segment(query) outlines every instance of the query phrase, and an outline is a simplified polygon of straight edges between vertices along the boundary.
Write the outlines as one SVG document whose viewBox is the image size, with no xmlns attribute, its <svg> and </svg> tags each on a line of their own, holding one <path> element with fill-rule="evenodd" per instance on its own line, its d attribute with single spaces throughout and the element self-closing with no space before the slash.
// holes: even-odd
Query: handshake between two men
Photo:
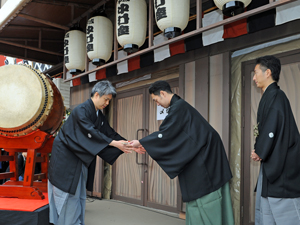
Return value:
<svg viewBox="0 0 300 225">
<path fill-rule="evenodd" d="M 145 154 L 146 150 L 144 148 L 140 143 L 138 140 L 134 140 L 130 141 L 122 140 L 117 141 L 113 140 L 110 145 L 111 145 L 118 148 L 125 153 L 132 153 L 132 151 L 134 151 L 140 154 Z"/>
</svg>

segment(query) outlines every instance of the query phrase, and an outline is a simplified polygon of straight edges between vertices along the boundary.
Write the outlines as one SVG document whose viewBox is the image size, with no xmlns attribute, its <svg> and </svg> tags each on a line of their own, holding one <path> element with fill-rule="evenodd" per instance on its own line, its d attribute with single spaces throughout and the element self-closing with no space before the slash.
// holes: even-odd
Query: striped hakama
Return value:
<svg viewBox="0 0 300 225">
<path fill-rule="evenodd" d="M 263 162 L 261 166 L 258 179 L 256 196 L 255 215 L 255 225 L 300 225 L 300 198 L 277 198 L 269 197 L 265 198 L 261 196 L 262 188 L 263 172 L 262 174 Z"/>
<path fill-rule="evenodd" d="M 84 221 L 86 198 L 86 183 L 87 179 L 88 169 L 82 163 L 82 169 L 75 195 L 70 194 L 59 189 L 50 183 L 48 179 L 48 187 L 49 209 L 49 222 L 58 225 L 84 225 Z"/>
</svg>

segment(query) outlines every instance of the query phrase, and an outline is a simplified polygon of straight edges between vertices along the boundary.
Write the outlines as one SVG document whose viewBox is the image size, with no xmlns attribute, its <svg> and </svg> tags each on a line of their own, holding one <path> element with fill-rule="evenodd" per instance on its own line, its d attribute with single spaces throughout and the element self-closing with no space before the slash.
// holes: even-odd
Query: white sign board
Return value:
<svg viewBox="0 0 300 225">
<path fill-rule="evenodd" d="M 168 114 L 169 108 L 164 108 L 161 106 L 157 106 L 157 120 L 164 120 L 165 118 Z"/>
</svg>

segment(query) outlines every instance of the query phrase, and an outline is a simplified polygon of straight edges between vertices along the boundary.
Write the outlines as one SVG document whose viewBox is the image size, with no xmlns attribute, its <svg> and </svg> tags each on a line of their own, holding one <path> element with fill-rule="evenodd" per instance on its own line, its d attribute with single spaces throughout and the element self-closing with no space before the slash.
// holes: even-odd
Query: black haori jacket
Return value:
<svg viewBox="0 0 300 225">
<path fill-rule="evenodd" d="M 168 114 L 159 128 L 159 130 L 140 140 L 140 142 L 149 154 L 160 166 L 164 170 L 168 176 L 172 179 L 178 176 L 184 203 L 188 202 L 199 198 L 212 192 L 217 190 L 230 180 L 232 176 L 226 154 L 220 136 L 205 119 L 201 116 L 199 112 L 185 101 L 175 94 L 172 98 Z"/>
<path fill-rule="evenodd" d="M 123 152 L 117 148 L 109 146 L 112 140 L 126 140 L 113 130 L 100 110 L 98 112 L 98 117 L 97 117 L 94 104 L 91 99 L 90 99 L 75 108 L 72 112 L 69 117 L 60 130 L 53 144 L 49 169 L 49 180 L 53 185 L 62 190 L 71 194 L 75 194 L 83 163 L 89 170 L 87 184 L 87 189 L 92 191 L 95 171 L 96 157 L 97 155 L 112 165 L 115 161 Z"/>
<path fill-rule="evenodd" d="M 288 100 L 285 94 L 279 87 L 276 82 L 274 82 L 268 86 L 263 95 L 259 104 L 257 115 L 258 130 L 259 134 L 254 147 L 256 154 L 262 159 L 263 167 L 263 175 L 262 196 L 265 197 L 290 198 L 300 197 L 300 135 Z"/>
</svg>

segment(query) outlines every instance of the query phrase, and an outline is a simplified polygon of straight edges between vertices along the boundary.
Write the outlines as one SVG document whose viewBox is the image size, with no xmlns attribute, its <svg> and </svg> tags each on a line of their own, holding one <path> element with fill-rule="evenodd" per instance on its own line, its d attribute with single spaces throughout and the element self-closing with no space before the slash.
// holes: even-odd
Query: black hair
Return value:
<svg viewBox="0 0 300 225">
<path fill-rule="evenodd" d="M 157 81 L 152 84 L 151 85 L 149 88 L 149 94 L 160 95 L 160 91 L 164 91 L 170 94 L 172 93 L 171 87 L 170 86 L 168 82 L 160 80 L 161 81 Z"/>
<path fill-rule="evenodd" d="M 263 71 L 267 71 L 265 70 L 270 69 L 271 71 L 272 79 L 277 82 L 279 81 L 279 78 L 281 70 L 281 63 L 279 59 L 273 56 L 268 55 L 266 56 L 260 57 L 256 59 L 256 65 L 260 65 L 260 67 Z"/>
</svg>

